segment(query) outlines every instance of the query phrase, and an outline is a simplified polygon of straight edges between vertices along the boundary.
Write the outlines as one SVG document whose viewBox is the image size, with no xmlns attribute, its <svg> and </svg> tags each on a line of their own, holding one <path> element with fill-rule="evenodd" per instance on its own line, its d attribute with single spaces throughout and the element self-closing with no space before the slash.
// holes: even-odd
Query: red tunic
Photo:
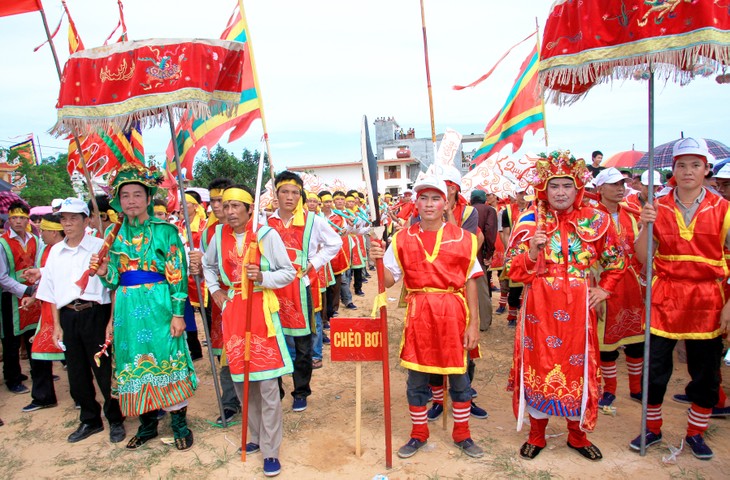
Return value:
<svg viewBox="0 0 730 480">
<path fill-rule="evenodd" d="M 15 280 L 25 285 L 31 285 L 27 281 L 23 280 L 21 276 L 24 270 L 34 267 L 36 258 L 37 246 L 37 238 L 32 234 L 24 247 L 16 237 L 10 238 L 10 231 L 6 231 L 0 238 L 0 244 L 5 251 L 8 262 L 8 275 Z M 13 318 L 14 334 L 18 336 L 27 331 L 36 328 L 40 318 L 41 308 L 39 302 L 34 302 L 30 307 L 19 310 L 19 304 L 18 297 L 11 295 Z"/>
<path fill-rule="evenodd" d="M 328 220 L 338 226 L 339 228 L 331 227 L 343 238 L 342 247 L 335 257 L 330 262 L 334 275 L 339 275 L 346 271 L 350 268 L 350 247 L 348 239 L 348 235 L 344 233 L 346 221 L 339 215 L 332 213 L 328 218 Z"/>
<path fill-rule="evenodd" d="M 34 360 L 64 360 L 65 357 L 63 352 L 53 340 L 54 324 L 52 313 L 52 307 L 51 303 L 40 300 L 37 301 L 41 304 L 41 310 L 40 319 L 32 344 L 31 355 Z M 42 269 L 45 265 L 51 249 L 49 246 L 45 246 L 41 255 L 39 265 Z"/>
<path fill-rule="evenodd" d="M 657 241 L 657 249 L 654 258 L 654 273 L 652 293 L 651 333 L 667 338 L 680 339 L 711 339 L 720 335 L 720 313 L 726 301 L 723 290 L 728 277 L 728 269 L 724 256 L 724 245 L 730 224 L 729 202 L 720 197 L 706 192 L 705 196 L 690 224 L 686 225 L 671 193 L 656 200 L 657 216 L 654 228 L 654 236 Z"/>
<path fill-rule="evenodd" d="M 627 267 L 624 274 L 605 304 L 605 310 L 600 309 L 598 328 L 600 351 L 613 351 L 621 346 L 644 341 L 644 296 L 645 288 L 640 280 L 642 267 L 634 255 L 634 243 L 638 233 L 638 226 L 635 212 L 631 211 L 626 207 L 618 205 L 618 223 L 612 215 L 612 222 L 616 229 L 617 237 L 627 259 Z M 604 209 L 603 205 L 599 204 L 600 208 Z"/>
<path fill-rule="evenodd" d="M 398 264 L 403 272 L 403 281 L 408 294 L 404 331 L 400 349 L 401 365 L 407 369 L 436 374 L 460 374 L 466 372 L 467 352 L 463 346 L 464 334 L 469 321 L 465 295 L 465 286 L 476 257 L 476 236 L 448 222 L 436 235 L 435 249 L 432 253 L 427 252 L 421 239 L 420 224 L 418 223 L 396 233 L 391 244 Z"/>
<path fill-rule="evenodd" d="M 640 212 L 643 207 L 642 203 L 638 196 L 638 192 L 629 195 L 625 197 L 623 202 L 621 202 L 630 208 L 636 211 Z"/>
<path fill-rule="evenodd" d="M 538 265 L 528 258 L 529 242 L 536 229 L 536 207 L 524 212 L 513 229 L 505 268 L 511 280 L 524 283 L 526 287 L 520 321 L 516 331 L 513 363 L 509 387 L 514 389 L 513 408 L 521 430 L 525 407 L 529 406 L 546 414 L 566 417 L 581 416 L 581 429 L 589 431 L 595 427 L 598 397 L 598 343 L 595 311 L 588 308 L 589 271 L 593 265 L 600 264 L 604 270 L 599 285 L 609 292 L 613 292 L 624 270 L 624 257 L 608 214 L 587 206 L 559 215 L 548 209 L 544 227 L 549 240 L 544 251 L 544 270 L 538 273 Z"/>
<path fill-rule="evenodd" d="M 191 249 L 200 249 L 203 234 L 206 230 L 206 221 L 204 218 L 200 223 L 198 231 L 191 231 L 193 243 L 190 247 L 187 236 L 187 230 L 183 219 L 175 224 L 179 229 L 183 244 Z M 188 275 L 188 298 L 194 307 L 200 307 L 200 300 L 195 281 L 192 275 Z M 204 280 L 201 277 L 201 285 L 202 293 L 205 298 L 205 306 L 207 306 L 207 291 Z"/>
<path fill-rule="evenodd" d="M 268 217 L 268 224 L 278 232 L 282 239 L 294 267 L 297 271 L 297 276 L 290 284 L 285 287 L 274 290 L 279 300 L 280 308 L 279 314 L 285 335 L 298 336 L 308 335 L 311 331 L 308 319 L 309 306 L 302 271 L 308 263 L 309 244 L 315 215 L 307 212 L 305 218 L 305 224 L 301 226 L 295 226 L 292 221 L 287 227 L 279 217 Z"/>
<path fill-rule="evenodd" d="M 229 225 L 224 225 L 217 229 L 215 239 L 218 253 L 219 273 L 222 281 L 228 288 L 228 301 L 224 304 L 223 315 L 223 336 L 228 364 L 234 381 L 243 381 L 246 328 L 247 299 L 242 296 L 241 274 L 246 260 L 253 236 L 249 222 L 243 242 L 243 247 L 239 253 L 235 234 Z M 255 286 L 253 296 L 250 345 L 250 381 L 257 381 L 275 378 L 293 371 L 292 364 L 286 346 L 278 316 L 270 297 L 264 298 L 274 294 L 270 291 Z M 267 270 L 268 262 L 261 254 L 261 240 L 272 230 L 263 226 L 257 233 L 258 245 L 254 258 L 254 263 L 258 263 L 263 271 Z M 267 313 L 270 320 L 267 326 Z M 248 288 L 245 283 L 242 288 Z"/>
</svg>

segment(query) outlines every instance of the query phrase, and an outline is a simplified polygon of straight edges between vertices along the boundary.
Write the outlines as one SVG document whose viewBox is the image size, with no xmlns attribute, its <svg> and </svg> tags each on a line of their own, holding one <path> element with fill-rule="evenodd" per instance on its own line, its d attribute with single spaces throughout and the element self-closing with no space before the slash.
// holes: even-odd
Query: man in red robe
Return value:
<svg viewBox="0 0 730 480">
<path fill-rule="evenodd" d="M 709 151 L 703 139 L 684 138 L 675 144 L 673 154 L 673 176 L 670 182 L 675 187 L 671 193 L 658 199 L 654 205 L 645 204 L 640 217 L 642 228 L 636 242 L 636 257 L 643 263 L 647 262 L 648 246 L 647 223 L 654 222 L 653 236 L 655 240 L 653 256 L 654 273 L 651 316 L 646 447 L 662 441 L 662 403 L 673 369 L 673 350 L 678 340 L 685 340 L 688 369 L 691 379 L 685 390 L 691 404 L 685 441 L 696 458 L 707 460 L 713 457 L 713 452 L 703 439 L 713 407 L 718 403 L 720 384 L 719 368 L 723 350 L 722 335 L 727 334 L 730 323 L 730 306 L 723 292 L 729 276 L 724 254 L 730 243 L 727 233 L 730 222 L 730 202 L 709 192 L 702 184 L 710 168 L 708 164 Z M 629 443 L 632 450 L 640 450 L 641 434 Z"/>
<path fill-rule="evenodd" d="M 600 367 L 604 385 L 602 397 L 599 401 L 599 407 L 610 407 L 616 398 L 617 380 L 617 370 L 616 361 L 619 356 L 619 348 L 624 345 L 629 381 L 630 398 L 641 402 L 641 378 L 643 365 L 644 343 L 644 289 L 641 279 L 641 266 L 634 254 L 634 242 L 638 232 L 638 212 L 620 203 L 624 197 L 625 185 L 625 178 L 618 169 L 611 167 L 601 171 L 594 180 L 600 200 L 598 207 L 610 215 L 620 243 L 627 259 L 627 268 L 613 295 L 606 300 L 605 310 L 599 315 L 598 330 L 600 353 Z"/>
<path fill-rule="evenodd" d="M 413 456 L 427 441 L 429 434 L 427 415 L 429 374 L 448 375 L 454 422 L 452 437 L 454 443 L 468 455 L 477 458 L 483 456 L 483 450 L 472 440 L 469 427 L 471 404 L 471 388 L 467 372 L 468 352 L 477 346 L 479 337 L 478 297 L 476 279 L 484 274 L 476 261 L 477 241 L 476 236 L 456 225 L 445 221 L 447 187 L 443 180 L 430 176 L 416 183 L 414 187 L 417 196 L 416 207 L 420 215 L 420 221 L 396 233 L 387 252 L 374 241 L 370 253 L 373 259 L 383 258 L 385 267 L 385 286 L 389 287 L 402 278 L 407 292 L 407 307 L 404 332 L 400 351 L 401 365 L 408 370 L 407 395 L 412 425 L 410 440 L 398 450 L 398 457 L 405 458 Z"/>
<path fill-rule="evenodd" d="M 623 274 L 624 257 L 608 214 L 583 203 L 584 184 L 592 178 L 583 160 L 577 160 L 567 151 L 555 151 L 548 155 L 542 154 L 526 179 L 535 187 L 538 203 L 522 213 L 515 224 L 507 254 L 506 270 L 510 280 L 526 284 L 523 307 L 517 327 L 510 385 L 513 389 L 513 409 L 518 420 L 516 429 L 521 430 L 525 410 L 529 416 L 531 426 L 528 441 L 520 448 L 520 455 L 527 459 L 535 458 L 546 445 L 545 430 L 550 416 L 565 417 L 569 427 L 568 446 L 590 460 L 601 460 L 601 451 L 587 439 L 586 433 L 595 427 L 598 404 L 598 344 L 595 307 L 611 295 Z M 599 263 L 604 272 L 596 288 L 590 286 L 590 268 Z"/>
</svg>

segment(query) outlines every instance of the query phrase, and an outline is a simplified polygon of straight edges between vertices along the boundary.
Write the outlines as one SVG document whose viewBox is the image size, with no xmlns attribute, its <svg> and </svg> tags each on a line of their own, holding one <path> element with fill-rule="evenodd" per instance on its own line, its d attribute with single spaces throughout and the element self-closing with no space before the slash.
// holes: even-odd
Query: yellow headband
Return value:
<svg viewBox="0 0 730 480">
<path fill-rule="evenodd" d="M 355 199 L 355 197 L 350 195 L 351 196 L 346 196 L 345 199 L 348 200 L 354 201 Z"/>
<path fill-rule="evenodd" d="M 253 197 L 246 191 L 242 189 L 238 188 L 227 188 L 223 193 L 222 198 L 222 202 L 233 201 L 238 201 L 246 204 L 253 205 L 254 201 Z"/>
<path fill-rule="evenodd" d="M 185 198 L 186 202 L 196 204 L 194 205 L 199 205 L 199 202 L 191 195 L 186 193 L 185 196 Z"/>
<path fill-rule="evenodd" d="M 342 193 L 337 193 L 333 195 L 333 198 L 346 198 L 346 196 Z"/>
<path fill-rule="evenodd" d="M 16 208 L 14 209 L 9 211 L 8 214 L 9 217 L 14 217 L 12 216 L 29 218 L 29 214 L 24 211 L 24 210 L 20 208 Z"/>
<path fill-rule="evenodd" d="M 294 180 L 292 179 L 286 179 L 288 180 L 283 180 L 276 184 L 275 188 L 276 188 L 277 192 L 279 188 L 284 185 L 293 185 L 301 189 L 302 189 L 301 185 Z"/>
<path fill-rule="evenodd" d="M 321 195 L 320 200 L 323 202 L 330 201 L 334 200 L 333 199 L 332 195 L 328 194 L 326 194 L 322 196 Z"/>
<path fill-rule="evenodd" d="M 167 214 L 167 210 L 166 206 L 162 205 L 155 205 L 153 209 L 155 213 L 163 213 Z"/>
<path fill-rule="evenodd" d="M 53 231 L 63 231 L 63 228 L 61 224 L 56 222 L 49 221 L 45 219 L 42 219 L 40 225 L 40 229 L 42 230 Z"/>
<path fill-rule="evenodd" d="M 225 189 L 212 189 L 209 194 L 212 200 L 213 197 L 222 197 L 224 190 Z"/>
</svg>

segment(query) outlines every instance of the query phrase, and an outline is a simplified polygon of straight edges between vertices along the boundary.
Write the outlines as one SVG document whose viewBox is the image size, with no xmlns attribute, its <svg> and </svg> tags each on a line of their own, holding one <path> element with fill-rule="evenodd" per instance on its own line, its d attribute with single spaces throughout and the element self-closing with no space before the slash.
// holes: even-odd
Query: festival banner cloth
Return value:
<svg viewBox="0 0 730 480">
<path fill-rule="evenodd" d="M 137 121 L 147 125 L 157 125 L 166 121 L 166 109 L 171 106 L 178 119 L 187 110 L 196 118 L 210 116 L 210 109 L 225 105 L 232 114 L 240 101 L 244 66 L 244 44 L 222 40 L 207 40 L 151 39 L 119 43 L 80 51 L 70 56 L 64 68 L 58 103 L 58 120 L 53 133 L 60 134 L 87 130 L 90 126 L 106 130 L 111 126 L 126 131 Z"/>
<path fill-rule="evenodd" d="M 540 57 L 540 83 L 551 91 L 552 100 L 567 103 L 580 97 L 596 84 L 612 79 L 626 79 L 644 73 L 649 62 L 655 63 L 655 72 L 668 78 L 672 76 L 684 84 L 697 74 L 708 75 L 718 71 L 720 64 L 730 64 L 730 9 L 725 2 L 676 0 L 651 1 L 637 0 L 593 0 L 589 2 L 557 0 L 553 5 L 546 23 Z"/>
<path fill-rule="evenodd" d="M 0 0 L 0 17 L 25 13 L 42 10 L 42 6 L 40 0 Z"/>
</svg>

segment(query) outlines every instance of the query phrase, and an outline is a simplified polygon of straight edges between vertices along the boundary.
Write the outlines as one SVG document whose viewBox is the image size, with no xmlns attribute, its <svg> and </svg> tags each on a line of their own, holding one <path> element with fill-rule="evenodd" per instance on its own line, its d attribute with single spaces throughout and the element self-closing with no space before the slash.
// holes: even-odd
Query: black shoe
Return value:
<svg viewBox="0 0 730 480">
<path fill-rule="evenodd" d="M 357 306 L 353 303 L 352 302 L 347 305 L 346 306 L 347 310 L 348 309 L 354 310 L 357 309 Z"/>
<path fill-rule="evenodd" d="M 126 433 L 124 425 L 120 422 L 121 423 L 110 423 L 110 439 L 111 443 L 118 443 L 123 441 L 126 437 Z"/>
<path fill-rule="evenodd" d="M 535 458 L 541 451 L 545 447 L 540 447 L 527 442 L 522 445 L 519 452 L 521 457 L 525 459 L 531 460 Z"/>
<path fill-rule="evenodd" d="M 69 435 L 68 439 L 67 439 L 69 443 L 75 443 L 85 439 L 92 435 L 100 432 L 104 430 L 103 426 L 94 426 L 82 423 L 75 432 Z"/>
<path fill-rule="evenodd" d="M 363 296 L 366 294 L 361 290 L 356 290 L 355 293 L 355 295 L 359 296 Z"/>
<path fill-rule="evenodd" d="M 225 408 L 224 407 L 224 411 L 225 419 L 227 424 L 231 422 L 233 418 L 238 412 L 239 411 L 231 409 Z M 216 421 L 216 424 L 220 425 L 224 424 L 221 416 L 219 416 Z"/>
<path fill-rule="evenodd" d="M 577 451 L 581 455 L 589 460 L 594 461 L 599 461 L 603 458 L 599 448 L 592 444 L 582 447 L 576 447 L 567 442 L 567 446 L 572 449 Z"/>
<path fill-rule="evenodd" d="M 24 374 L 20 374 L 19 378 L 21 382 L 29 380 L 29 378 L 28 376 Z"/>
</svg>

